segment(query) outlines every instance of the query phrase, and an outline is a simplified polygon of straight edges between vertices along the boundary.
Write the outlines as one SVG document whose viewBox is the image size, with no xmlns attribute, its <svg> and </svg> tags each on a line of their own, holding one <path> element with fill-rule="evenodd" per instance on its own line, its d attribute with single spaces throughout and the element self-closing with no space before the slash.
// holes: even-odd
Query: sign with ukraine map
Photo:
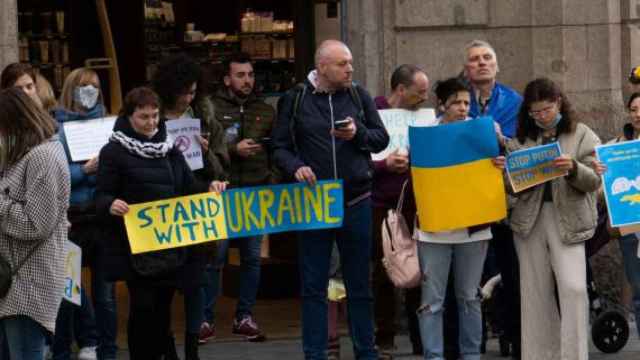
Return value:
<svg viewBox="0 0 640 360">
<path fill-rule="evenodd" d="M 334 228 L 342 226 L 343 216 L 343 195 L 342 180 L 335 181 L 319 181 L 316 186 L 312 187 L 302 183 L 232 189 L 219 194 L 213 192 L 132 205 L 124 218 L 132 254 L 134 254 L 198 244 L 217 240 L 288 231 Z"/>
<path fill-rule="evenodd" d="M 597 158 L 607 166 L 607 171 L 602 175 L 605 198 L 607 205 L 611 226 L 616 227 L 626 226 L 640 223 L 640 140 L 598 146 L 596 149 Z"/>
<path fill-rule="evenodd" d="M 482 118 L 429 127 L 410 127 L 409 131 L 412 178 L 415 191 L 420 230 L 431 232 L 447 231 L 496 221 L 506 217 L 506 197 L 502 172 L 494 166 L 491 159 L 499 155 L 499 149 L 492 117 Z"/>
</svg>

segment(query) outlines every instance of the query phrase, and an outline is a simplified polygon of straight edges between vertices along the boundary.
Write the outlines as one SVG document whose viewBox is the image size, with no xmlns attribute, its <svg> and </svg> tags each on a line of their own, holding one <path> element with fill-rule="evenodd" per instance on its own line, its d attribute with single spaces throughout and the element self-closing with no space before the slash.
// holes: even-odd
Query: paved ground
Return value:
<svg viewBox="0 0 640 360">
<path fill-rule="evenodd" d="M 200 347 L 200 356 L 202 360 L 210 359 L 239 360 L 294 360 L 303 359 L 301 352 L 301 343 L 299 339 L 281 339 L 258 343 L 249 343 L 241 341 L 214 341 Z M 640 360 L 640 340 L 634 330 L 626 347 L 617 354 L 604 354 L 599 352 L 592 346 L 590 360 Z M 421 357 L 411 355 L 408 337 L 402 336 L 396 338 L 398 348 L 394 354 L 396 359 L 417 360 Z M 481 358 L 484 360 L 502 360 L 506 359 L 499 356 L 497 340 L 489 340 L 487 353 Z M 354 359 L 350 343 L 347 337 L 342 337 L 341 347 L 342 351 L 342 360 L 350 360 Z M 128 355 L 122 350 L 118 359 L 128 359 Z M 182 346 L 178 352 L 182 355 Z"/>
</svg>

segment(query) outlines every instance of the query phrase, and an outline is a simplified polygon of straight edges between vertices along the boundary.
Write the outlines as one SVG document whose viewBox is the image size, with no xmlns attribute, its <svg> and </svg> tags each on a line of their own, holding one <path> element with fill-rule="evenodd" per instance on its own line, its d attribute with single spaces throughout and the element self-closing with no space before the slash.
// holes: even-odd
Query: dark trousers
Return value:
<svg viewBox="0 0 640 360">
<path fill-rule="evenodd" d="M 168 338 L 171 314 L 171 305 L 175 289 L 174 287 L 162 287 L 138 281 L 134 282 L 127 282 L 129 292 L 130 310 L 128 322 L 128 340 L 130 359 L 153 360 L 158 360 L 165 352 L 167 344 Z"/>
<path fill-rule="evenodd" d="M 338 247 L 342 272 L 347 294 L 347 307 L 350 333 L 354 348 L 355 358 L 363 360 L 374 360 L 378 358 L 374 345 L 372 299 L 369 278 L 371 246 L 371 200 L 367 199 L 345 210 L 342 228 L 325 230 L 313 230 L 299 233 L 299 262 L 301 278 L 303 349 L 307 360 L 327 359 L 328 321 L 327 291 L 331 255 L 335 241 Z"/>
<path fill-rule="evenodd" d="M 373 256 L 374 267 L 373 276 L 374 306 L 374 310 L 376 325 L 376 344 L 380 346 L 392 345 L 394 337 L 397 331 L 395 321 L 396 311 L 394 291 L 395 289 L 393 283 L 389 280 L 382 262 L 383 255 L 381 226 L 388 210 L 387 208 L 374 206 L 373 209 L 373 222 L 372 227 L 373 247 L 374 251 Z M 421 348 L 421 343 L 418 319 L 416 313 L 420 303 L 421 290 L 419 286 L 412 289 L 407 289 L 405 293 L 405 310 L 408 318 L 409 332 L 410 338 L 414 347 Z M 411 232 L 413 231 L 413 217 L 408 214 L 404 214 Z"/>
</svg>

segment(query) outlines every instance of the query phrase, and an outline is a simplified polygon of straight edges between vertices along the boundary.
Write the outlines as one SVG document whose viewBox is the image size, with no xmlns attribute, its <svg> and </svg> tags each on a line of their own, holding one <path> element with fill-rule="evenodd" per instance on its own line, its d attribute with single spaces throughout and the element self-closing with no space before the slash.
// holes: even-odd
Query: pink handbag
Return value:
<svg viewBox="0 0 640 360">
<path fill-rule="evenodd" d="M 420 286 L 421 274 L 417 252 L 417 241 L 413 239 L 402 212 L 407 181 L 403 185 L 396 210 L 390 209 L 385 219 L 383 220 L 381 229 L 382 234 L 383 257 L 382 261 L 388 275 L 393 284 L 398 288 L 411 288 Z"/>
</svg>

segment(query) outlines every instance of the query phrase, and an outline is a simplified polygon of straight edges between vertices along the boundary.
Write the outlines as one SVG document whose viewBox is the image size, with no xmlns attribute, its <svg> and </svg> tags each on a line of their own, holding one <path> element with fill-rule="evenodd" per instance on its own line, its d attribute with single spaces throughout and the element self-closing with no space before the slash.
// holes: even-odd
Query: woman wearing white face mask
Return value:
<svg viewBox="0 0 640 360">
<path fill-rule="evenodd" d="M 105 113 L 99 79 L 95 71 L 87 68 L 78 68 L 71 72 L 65 80 L 58 108 L 54 110 L 54 115 L 59 124 L 60 139 L 65 149 L 71 176 L 71 193 L 68 217 L 72 225 L 69 232 L 69 239 L 81 246 L 83 253 L 83 265 L 91 264 L 93 255 L 92 249 L 97 238 L 95 219 L 95 203 L 94 199 L 98 161 L 97 157 L 85 162 L 72 162 L 64 129 L 64 123 L 70 121 L 94 119 L 104 117 Z M 64 302 L 60 309 L 57 321 L 54 342 L 52 347 L 54 359 L 69 359 L 70 349 L 73 340 L 71 334 L 76 334 L 75 339 L 80 349 L 79 359 L 95 359 L 97 349 L 100 358 L 115 359 L 117 349 L 115 343 L 116 319 L 113 283 L 106 282 L 94 268 L 92 283 L 93 295 L 95 303 L 95 313 L 91 302 L 83 292 L 81 308 Z"/>
</svg>

